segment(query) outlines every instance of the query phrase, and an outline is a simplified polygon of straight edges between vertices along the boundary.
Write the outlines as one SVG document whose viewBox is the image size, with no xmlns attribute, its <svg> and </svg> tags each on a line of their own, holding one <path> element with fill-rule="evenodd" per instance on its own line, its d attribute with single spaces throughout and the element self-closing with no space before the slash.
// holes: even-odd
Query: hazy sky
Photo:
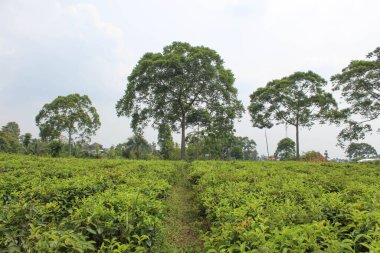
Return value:
<svg viewBox="0 0 380 253">
<path fill-rule="evenodd" d="M 250 94 L 259 87 L 265 86 L 268 81 L 289 75 L 296 71 L 312 70 L 328 80 L 355 59 L 364 59 L 366 55 L 380 45 L 380 0 L 195 0 L 191 1 L 171 0 L 141 0 L 137 1 L 121 0 L 100 1 L 20 0 L 0 0 L 0 127 L 10 121 L 18 122 L 23 133 L 30 132 L 36 137 L 38 133 L 34 118 L 43 105 L 60 95 L 67 95 L 73 93 L 88 94 L 100 115 L 102 126 L 93 140 L 108 146 L 125 141 L 132 134 L 128 119 L 116 117 L 115 105 L 124 93 L 127 77 L 141 56 L 146 52 L 158 52 L 174 41 L 184 41 L 194 45 L 203 45 L 216 50 L 225 61 L 225 66 L 233 71 L 240 98 L 247 107 Z M 344 157 L 344 151 L 336 146 L 336 136 L 341 128 L 315 125 L 312 129 L 302 128 L 300 136 L 301 151 L 316 150 L 322 153 L 327 149 L 331 157 Z M 260 155 L 266 153 L 264 131 L 252 128 L 247 112 L 241 121 L 236 124 L 237 134 L 250 137 L 257 142 Z M 267 130 L 270 153 L 274 152 L 278 141 L 286 136 L 284 125 Z M 366 140 L 380 152 L 380 134 L 374 134 Z M 156 141 L 156 133 L 151 129 L 147 129 L 146 136 L 149 141 Z M 294 139 L 294 127 L 288 127 L 287 136 Z M 380 127 L 379 120 L 373 126 Z"/>
</svg>

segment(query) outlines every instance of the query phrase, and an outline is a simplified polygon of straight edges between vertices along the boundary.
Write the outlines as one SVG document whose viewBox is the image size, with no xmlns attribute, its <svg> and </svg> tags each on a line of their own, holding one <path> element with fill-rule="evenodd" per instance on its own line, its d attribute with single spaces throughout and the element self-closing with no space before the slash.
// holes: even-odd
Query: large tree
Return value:
<svg viewBox="0 0 380 253">
<path fill-rule="evenodd" d="M 333 85 L 334 90 L 340 90 L 343 98 L 349 106 L 342 110 L 344 115 L 346 115 L 345 122 L 348 126 L 341 131 L 338 137 L 339 142 L 343 145 L 344 141 L 350 141 L 363 139 L 368 132 L 372 132 L 372 128 L 369 123 L 379 118 L 380 114 L 380 47 L 379 47 L 367 55 L 368 60 L 353 60 L 348 66 L 342 70 L 342 73 L 334 75 L 331 79 L 333 81 Z"/>
<path fill-rule="evenodd" d="M 331 116 L 331 112 L 336 109 L 336 102 L 332 95 L 324 90 L 324 88 L 327 82 L 320 76 L 310 71 L 306 72 L 296 72 L 289 76 L 267 83 L 266 87 L 259 88 L 250 95 L 250 104 L 248 109 L 251 116 L 251 120 L 254 127 L 263 128 L 270 128 L 275 124 L 286 124 L 294 126 L 296 130 L 296 149 L 297 161 L 299 158 L 299 127 L 310 127 L 314 125 L 317 120 L 322 124 Z"/>
<path fill-rule="evenodd" d="M 101 124 L 100 123 L 99 116 L 96 110 L 92 105 L 91 100 L 85 95 L 82 96 L 78 94 L 73 94 L 66 96 L 60 96 L 53 100 L 51 103 L 45 104 L 36 117 L 36 123 L 40 130 L 40 134 L 42 139 L 52 140 L 60 137 L 60 135 L 65 133 L 68 135 L 69 145 L 69 154 L 71 157 L 71 145 L 74 134 L 75 135 L 82 139 L 89 139 L 91 135 L 95 134 L 96 130 L 98 130 Z"/>
<path fill-rule="evenodd" d="M 231 118 L 240 117 L 244 107 L 237 98 L 237 90 L 234 86 L 234 77 L 231 71 L 223 67 L 223 61 L 216 51 L 206 47 L 200 46 L 194 47 L 187 43 L 174 42 L 170 45 L 165 47 L 162 53 L 146 53 L 139 61 L 129 77 L 125 94 L 116 104 L 117 115 L 132 117 L 131 126 L 134 130 L 141 132 L 150 120 L 153 127 L 157 128 L 163 124 L 169 124 L 172 130 L 181 131 L 181 159 L 185 159 L 186 149 L 186 128 L 194 126 L 194 122 L 188 123 L 189 116 L 195 112 L 207 110 L 208 114 L 212 117 L 221 110 L 226 111 L 232 111 Z"/>
<path fill-rule="evenodd" d="M 366 143 L 351 143 L 347 148 L 345 152 L 350 159 L 370 158 L 373 157 L 377 156 L 377 153 L 375 148 L 370 145 Z"/>
</svg>

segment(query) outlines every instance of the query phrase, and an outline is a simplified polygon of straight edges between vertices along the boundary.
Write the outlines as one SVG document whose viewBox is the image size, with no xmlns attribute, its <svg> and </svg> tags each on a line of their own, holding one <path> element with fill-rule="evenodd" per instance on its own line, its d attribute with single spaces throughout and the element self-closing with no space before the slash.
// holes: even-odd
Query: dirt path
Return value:
<svg viewBox="0 0 380 253">
<path fill-rule="evenodd" d="M 177 181 L 173 187 L 169 196 L 165 203 L 169 207 L 169 211 L 161 235 L 162 238 L 160 248 L 157 252 L 172 252 L 191 253 L 202 252 L 202 243 L 199 237 L 200 224 L 198 220 L 198 213 L 193 203 L 193 192 L 189 181 L 188 180 L 188 169 L 186 167 L 179 169 Z"/>
</svg>

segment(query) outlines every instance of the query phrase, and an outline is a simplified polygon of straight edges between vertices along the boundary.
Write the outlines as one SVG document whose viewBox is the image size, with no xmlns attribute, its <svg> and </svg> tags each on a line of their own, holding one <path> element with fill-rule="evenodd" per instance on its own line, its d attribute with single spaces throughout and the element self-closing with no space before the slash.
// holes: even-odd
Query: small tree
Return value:
<svg viewBox="0 0 380 253">
<path fill-rule="evenodd" d="M 48 145 L 49 150 L 49 154 L 53 157 L 59 157 L 63 151 L 64 145 L 60 140 L 52 140 Z"/>
<path fill-rule="evenodd" d="M 17 153 L 22 152 L 23 148 L 20 142 L 20 129 L 17 123 L 15 122 L 9 122 L 4 126 L 3 126 L 0 132 L 0 151 L 11 153 Z"/>
<path fill-rule="evenodd" d="M 277 148 L 275 152 L 275 157 L 281 160 L 291 160 L 295 158 L 295 143 L 292 139 L 288 138 L 284 138 L 278 143 Z"/>
<path fill-rule="evenodd" d="M 323 78 L 310 71 L 308 72 L 297 72 L 287 77 L 269 82 L 264 88 L 260 88 L 251 94 L 250 99 L 251 101 L 248 109 L 250 113 L 252 122 L 254 127 L 263 128 L 270 128 L 275 124 L 286 124 L 294 126 L 296 130 L 296 152 L 297 160 L 299 160 L 299 127 L 312 127 L 317 119 L 321 124 L 331 117 L 331 113 L 337 109 L 336 101 L 330 93 L 324 91 L 324 87 L 327 83 Z"/>
<path fill-rule="evenodd" d="M 342 130 L 338 136 L 339 145 L 344 146 L 343 142 L 363 139 L 367 133 L 373 131 L 371 126 L 369 123 L 379 118 L 380 114 L 380 46 L 366 56 L 368 57 L 366 58 L 374 60 L 356 60 L 351 62 L 347 67 L 343 69 L 342 73 L 334 75 L 331 79 L 334 85 L 334 90 L 339 90 L 349 107 L 342 110 L 342 114 L 345 116 L 344 121 L 348 126 Z"/>
<path fill-rule="evenodd" d="M 328 161 L 320 152 L 316 151 L 308 151 L 301 156 L 301 160 L 311 162 L 326 162 Z"/>
<path fill-rule="evenodd" d="M 36 117 L 36 123 L 40 130 L 41 138 L 49 140 L 57 139 L 62 133 L 67 133 L 69 142 L 69 156 L 71 156 L 72 140 L 73 136 L 77 135 L 82 139 L 90 139 L 90 136 L 94 134 L 99 128 L 101 124 L 100 123 L 99 116 L 96 110 L 92 105 L 91 100 L 85 95 L 81 96 L 78 94 L 72 94 L 67 96 L 60 96 L 55 99 L 49 104 L 45 104 Z"/>
<path fill-rule="evenodd" d="M 25 133 L 22 137 L 22 142 L 23 146 L 27 149 L 30 144 L 32 140 L 32 134 L 30 133 Z"/>
<path fill-rule="evenodd" d="M 327 161 L 329 158 L 328 152 L 329 151 L 325 150 L 324 155 L 324 156 Z"/>
<path fill-rule="evenodd" d="M 355 160 L 358 159 L 367 158 L 376 157 L 377 155 L 376 149 L 370 145 L 366 143 L 351 143 L 347 148 L 345 152 L 349 158 L 350 160 L 355 159 Z"/>
<path fill-rule="evenodd" d="M 149 145 L 148 141 L 145 140 L 143 136 L 136 134 L 134 136 L 130 137 L 127 141 L 125 145 L 127 153 L 131 154 L 132 151 L 138 161 L 141 157 L 141 154 L 144 152 L 150 151 L 151 150 L 151 146 Z"/>
</svg>

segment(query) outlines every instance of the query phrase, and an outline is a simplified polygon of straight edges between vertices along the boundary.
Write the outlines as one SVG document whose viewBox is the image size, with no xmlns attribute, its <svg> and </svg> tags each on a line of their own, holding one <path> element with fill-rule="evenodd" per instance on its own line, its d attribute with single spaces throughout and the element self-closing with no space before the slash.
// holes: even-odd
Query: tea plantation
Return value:
<svg viewBox="0 0 380 253">
<path fill-rule="evenodd" d="M 375 165 L 286 162 L 242 162 L 198 161 L 189 163 L 169 161 L 146 161 L 74 159 L 64 158 L 45 158 L 30 156 L 0 154 L 0 252 L 380 252 L 380 167 Z"/>
</svg>

